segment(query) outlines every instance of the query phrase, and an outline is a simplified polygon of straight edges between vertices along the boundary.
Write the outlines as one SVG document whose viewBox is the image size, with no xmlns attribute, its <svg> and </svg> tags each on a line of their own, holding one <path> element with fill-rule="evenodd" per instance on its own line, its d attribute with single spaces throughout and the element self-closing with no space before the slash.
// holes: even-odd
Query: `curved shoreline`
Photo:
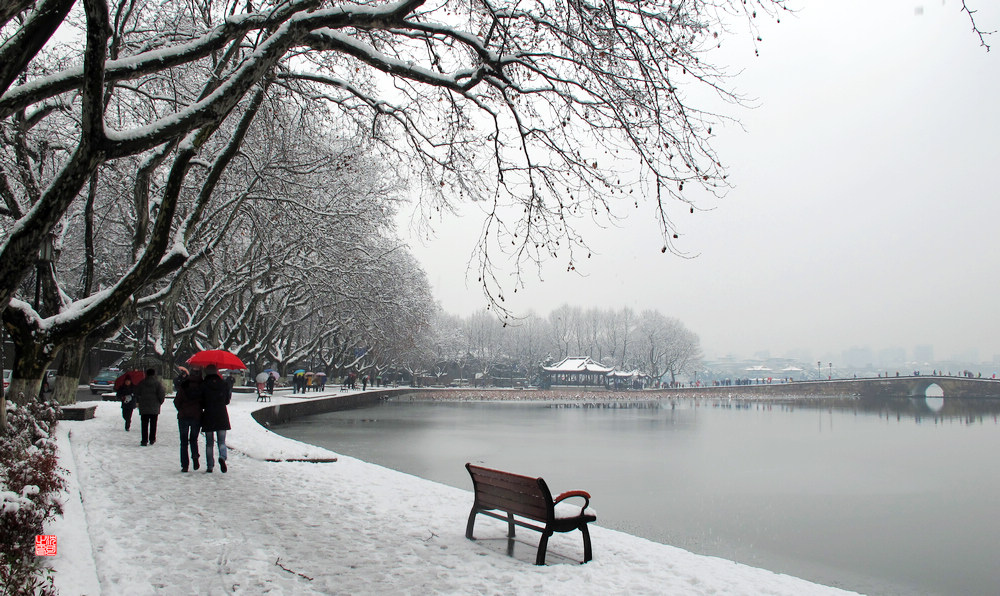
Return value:
<svg viewBox="0 0 1000 596">
<path fill-rule="evenodd" d="M 368 406 L 376 404 L 390 395 L 409 390 L 389 389 L 334 395 L 319 396 L 311 398 L 307 395 L 302 397 L 300 401 L 267 405 L 255 410 L 251 414 L 255 421 L 264 427 L 269 429 L 272 425 L 284 423 L 299 417 Z M 286 397 L 299 398 L 294 395 L 287 395 Z"/>
<path fill-rule="evenodd" d="M 854 409 L 911 416 L 916 418 L 931 417 L 1000 416 L 1000 401 L 989 399 L 947 398 L 933 405 L 923 398 L 890 397 L 886 398 L 867 398 L 848 395 L 817 396 L 813 395 L 770 395 L 741 391 L 744 387 L 730 387 L 634 391 L 590 390 L 567 388 L 536 390 L 498 388 L 383 388 L 367 391 L 302 397 L 286 395 L 280 397 L 292 397 L 297 401 L 266 405 L 253 411 L 250 415 L 265 429 L 305 416 L 371 406 L 387 399 L 403 398 L 414 401 L 469 402 L 546 402 L 575 404 L 581 407 L 603 404 L 607 407 L 640 407 L 644 404 L 656 405 L 668 403 L 672 406 L 679 400 L 692 401 L 697 405 L 703 401 L 719 407 L 737 407 L 741 404 L 761 403 L 782 404 L 799 407 Z"/>
</svg>

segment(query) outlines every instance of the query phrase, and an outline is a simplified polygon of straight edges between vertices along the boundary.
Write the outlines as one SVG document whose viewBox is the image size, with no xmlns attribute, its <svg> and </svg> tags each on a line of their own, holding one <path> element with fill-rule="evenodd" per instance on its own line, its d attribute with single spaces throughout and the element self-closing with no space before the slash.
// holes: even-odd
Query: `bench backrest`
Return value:
<svg viewBox="0 0 1000 596">
<path fill-rule="evenodd" d="M 538 521 L 545 522 L 553 519 L 553 502 L 551 494 L 544 480 L 473 465 L 470 463 L 466 465 L 473 482 L 477 507 L 481 509 L 499 509 Z"/>
</svg>

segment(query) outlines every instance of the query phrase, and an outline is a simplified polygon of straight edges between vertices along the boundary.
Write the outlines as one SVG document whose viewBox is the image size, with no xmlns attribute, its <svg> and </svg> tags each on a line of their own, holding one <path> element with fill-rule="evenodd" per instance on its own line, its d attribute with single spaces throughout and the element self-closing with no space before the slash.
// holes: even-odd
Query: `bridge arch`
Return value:
<svg viewBox="0 0 1000 596">
<path fill-rule="evenodd" d="M 910 396 L 923 398 L 928 397 L 941 398 L 945 397 L 945 388 L 933 379 L 921 379 L 915 376 L 910 383 Z"/>
<path fill-rule="evenodd" d="M 930 398 L 944 398 L 944 389 L 939 384 L 935 383 L 929 383 L 924 390 L 924 396 Z"/>
</svg>

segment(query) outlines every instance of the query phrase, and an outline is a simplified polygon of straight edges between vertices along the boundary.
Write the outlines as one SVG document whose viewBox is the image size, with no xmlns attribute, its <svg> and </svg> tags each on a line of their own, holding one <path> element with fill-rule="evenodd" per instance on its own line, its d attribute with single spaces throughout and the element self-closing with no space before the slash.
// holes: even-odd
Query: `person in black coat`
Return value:
<svg viewBox="0 0 1000 596">
<path fill-rule="evenodd" d="M 199 469 L 198 435 L 200 430 L 203 405 L 201 386 L 202 377 L 199 369 L 193 369 L 190 374 L 178 378 L 175 384 L 176 390 L 174 405 L 177 410 L 178 425 L 180 436 L 180 459 L 182 472 L 187 472 L 191 461 L 195 470 Z"/>
<path fill-rule="evenodd" d="M 157 421 L 161 406 L 165 399 L 165 388 L 156 375 L 155 369 L 147 369 L 145 378 L 137 384 L 134 393 L 140 414 L 141 430 L 141 446 L 153 445 L 156 440 Z"/>
<path fill-rule="evenodd" d="M 218 443 L 218 457 L 220 469 L 223 473 L 227 473 L 227 460 L 226 431 L 231 429 L 227 406 L 231 399 L 231 385 L 221 378 L 218 374 L 217 367 L 210 365 L 205 370 L 204 378 L 201 384 L 201 391 L 203 411 L 201 421 L 202 429 L 205 433 L 206 439 L 206 473 L 212 473 L 215 460 L 214 443 Z"/>
<path fill-rule="evenodd" d="M 125 430 L 129 431 L 134 410 L 136 406 L 136 401 L 134 395 L 134 387 L 130 378 L 126 376 L 116 393 L 118 400 L 121 402 L 122 414 L 125 424 Z"/>
</svg>

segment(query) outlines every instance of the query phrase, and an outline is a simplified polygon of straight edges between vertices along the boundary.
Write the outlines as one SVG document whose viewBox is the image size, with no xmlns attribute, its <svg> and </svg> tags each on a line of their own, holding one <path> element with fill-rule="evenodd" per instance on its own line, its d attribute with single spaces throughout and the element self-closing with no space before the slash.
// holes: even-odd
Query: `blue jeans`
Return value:
<svg viewBox="0 0 1000 596">
<path fill-rule="evenodd" d="M 206 470 L 213 470 L 215 461 L 213 443 L 218 442 L 219 460 L 227 460 L 226 433 L 225 429 L 218 431 L 205 431 L 206 441 Z"/>
<path fill-rule="evenodd" d="M 187 470 L 189 466 L 189 448 L 191 459 L 197 461 L 199 457 L 198 442 L 198 437 L 200 429 L 200 421 L 189 419 L 178 419 L 178 424 L 180 436 L 180 459 L 182 469 Z"/>
</svg>

